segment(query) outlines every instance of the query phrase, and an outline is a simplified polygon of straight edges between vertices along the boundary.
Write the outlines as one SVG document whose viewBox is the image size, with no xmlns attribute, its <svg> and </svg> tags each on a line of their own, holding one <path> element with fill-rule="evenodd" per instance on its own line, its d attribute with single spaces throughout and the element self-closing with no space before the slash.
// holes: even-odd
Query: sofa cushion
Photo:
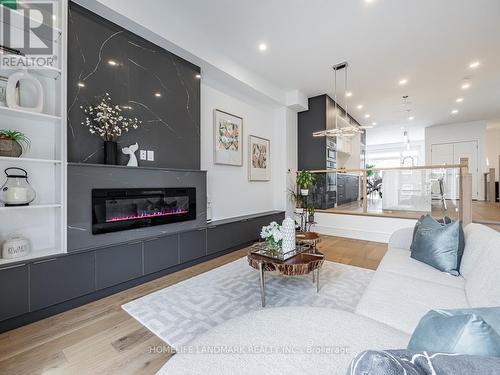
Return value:
<svg viewBox="0 0 500 375">
<path fill-rule="evenodd" d="M 388 244 L 388 248 L 389 250 L 393 248 L 405 249 L 410 250 L 411 245 L 413 237 L 414 228 L 409 227 L 407 228 L 403 228 L 395 231 L 390 237 Z"/>
<path fill-rule="evenodd" d="M 459 276 L 453 276 L 447 273 L 441 272 L 426 264 L 411 258 L 408 250 L 404 249 L 392 248 L 387 251 L 378 268 L 381 271 L 389 271 L 394 273 L 419 279 L 464 290 L 465 286 L 465 281 L 463 277 Z"/>
<path fill-rule="evenodd" d="M 456 221 L 446 224 L 442 224 L 435 220 L 429 215 L 425 215 L 417 225 L 411 247 L 411 257 L 436 268 L 441 271 L 450 273 L 454 275 L 459 275 L 459 267 L 460 223 Z"/>
<path fill-rule="evenodd" d="M 474 223 L 469 225 L 464 229 L 465 235 L 465 249 L 460 269 L 460 273 L 466 278 L 472 274 L 475 264 L 483 253 L 487 250 L 488 242 L 492 241 L 497 233 L 492 229 L 484 225 Z"/>
<path fill-rule="evenodd" d="M 472 307 L 485 307 L 500 306 L 500 233 L 488 228 L 481 228 L 481 232 L 483 236 L 481 243 L 466 243 L 469 246 L 465 253 L 464 258 L 469 250 L 472 252 L 479 250 L 477 254 L 477 259 L 469 259 L 472 265 L 466 265 L 467 275 L 464 276 L 466 281 L 465 288 L 468 300 Z M 475 236 L 469 236 L 475 240 Z"/>
<path fill-rule="evenodd" d="M 492 308 L 488 309 L 469 309 L 447 310 L 430 310 L 420 321 L 412 336 L 408 345 L 409 350 L 468 354 L 473 355 L 489 356 L 500 357 L 500 336 L 493 326 L 489 324 L 483 315 L 489 315 L 492 322 L 498 322 L 496 315 L 500 315 L 500 308 Z"/>
<path fill-rule="evenodd" d="M 496 375 L 500 373 L 500 359 L 496 357 L 490 357 L 441 353 L 418 352 L 405 350 L 395 350 L 377 351 L 372 350 L 361 353 L 354 359 L 345 375 L 385 375 L 408 374 L 431 375 L 442 374 L 465 375 Z"/>
<path fill-rule="evenodd" d="M 464 290 L 440 284 L 386 271 L 377 271 L 361 299 L 356 309 L 357 313 L 387 324 L 409 334 L 413 332 L 419 321 L 430 309 L 442 309 L 465 308 L 469 307 Z"/>
</svg>

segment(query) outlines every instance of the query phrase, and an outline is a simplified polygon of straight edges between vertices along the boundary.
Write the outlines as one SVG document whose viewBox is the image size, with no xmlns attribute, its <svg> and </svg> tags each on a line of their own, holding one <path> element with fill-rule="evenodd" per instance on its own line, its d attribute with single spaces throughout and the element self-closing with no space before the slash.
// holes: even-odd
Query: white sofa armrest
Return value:
<svg viewBox="0 0 500 375">
<path fill-rule="evenodd" d="M 390 237 L 388 245 L 388 249 L 395 248 L 411 250 L 410 249 L 413 237 L 413 233 L 414 227 L 410 227 L 408 228 L 403 228 L 396 231 Z"/>
</svg>

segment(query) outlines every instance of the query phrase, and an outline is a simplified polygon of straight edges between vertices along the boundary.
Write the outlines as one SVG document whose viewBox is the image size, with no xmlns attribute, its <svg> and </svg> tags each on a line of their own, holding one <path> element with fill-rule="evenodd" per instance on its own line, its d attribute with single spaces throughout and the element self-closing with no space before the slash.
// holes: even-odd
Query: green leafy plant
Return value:
<svg viewBox="0 0 500 375">
<path fill-rule="evenodd" d="M 314 184 L 315 180 L 315 178 L 311 172 L 307 171 L 302 171 L 298 173 L 296 181 L 297 181 L 297 185 L 302 189 L 307 189 L 311 188 Z"/>
<path fill-rule="evenodd" d="M 368 177 L 373 176 L 375 172 L 371 169 L 375 168 L 375 165 L 367 164 L 366 167 L 367 171 L 367 175 Z"/>
<path fill-rule="evenodd" d="M 303 203 L 303 199 L 302 195 L 299 194 L 296 189 L 289 188 L 288 191 L 288 195 L 291 202 L 294 203 L 297 208 L 298 208 L 302 207 Z"/>
<path fill-rule="evenodd" d="M 314 216 L 315 212 L 315 208 L 314 207 L 310 207 L 306 210 L 308 211 L 308 215 L 310 216 Z"/>
<path fill-rule="evenodd" d="M 9 140 L 11 140 L 17 142 L 22 147 L 23 151 L 28 151 L 31 146 L 31 142 L 29 138 L 23 133 L 18 131 L 5 129 L 1 129 L 3 130 L 0 130 L 0 139 Z"/>
</svg>

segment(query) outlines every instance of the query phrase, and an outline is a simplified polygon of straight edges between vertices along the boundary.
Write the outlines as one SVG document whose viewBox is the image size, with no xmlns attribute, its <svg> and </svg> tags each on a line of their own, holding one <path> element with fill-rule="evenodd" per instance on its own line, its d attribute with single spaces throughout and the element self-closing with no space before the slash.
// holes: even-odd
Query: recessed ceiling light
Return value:
<svg viewBox="0 0 500 375">
<path fill-rule="evenodd" d="M 470 88 L 471 84 L 470 86 L 470 83 L 465 83 L 463 84 L 462 84 L 461 88 L 465 90 L 466 89 Z"/>
<path fill-rule="evenodd" d="M 365 0 L 365 3 L 373 3 L 376 1 L 374 0 Z"/>
<path fill-rule="evenodd" d="M 403 85 L 402 86 L 407 84 L 408 83 L 408 79 L 404 78 L 399 81 L 399 85 Z"/>
<path fill-rule="evenodd" d="M 81 88 L 85 87 L 85 83 L 81 82 L 78 82 L 77 86 L 78 84 L 78 87 L 83 87 Z"/>
<path fill-rule="evenodd" d="M 451 112 L 451 114 L 457 114 L 459 112 L 458 109 L 453 109 Z"/>
<path fill-rule="evenodd" d="M 163 95 L 159 92 L 155 92 L 157 93 L 154 93 L 154 96 L 159 98 Z"/>
<path fill-rule="evenodd" d="M 353 93 L 351 92 L 346 92 L 345 96 L 348 97 L 352 97 Z"/>
<path fill-rule="evenodd" d="M 409 116 L 408 119 L 409 120 L 411 121 L 414 120 L 414 116 Z"/>
<path fill-rule="evenodd" d="M 361 105 L 357 105 L 357 109 L 360 110 L 363 108 L 363 105 L 359 104 Z"/>
<path fill-rule="evenodd" d="M 258 47 L 259 51 L 263 52 L 267 50 L 267 44 L 263 43 L 260 43 Z"/>
<path fill-rule="evenodd" d="M 480 62 L 479 61 L 475 61 L 469 64 L 469 68 L 474 69 L 480 66 Z"/>
<path fill-rule="evenodd" d="M 366 118 L 370 118 L 371 115 L 369 114 L 365 114 L 364 118 L 365 117 Z"/>
<path fill-rule="evenodd" d="M 456 102 L 459 103 L 463 102 L 464 98 L 458 98 L 457 97 Z"/>
<path fill-rule="evenodd" d="M 200 79 L 201 79 L 201 74 L 197 74 L 196 73 L 195 78 Z"/>
<path fill-rule="evenodd" d="M 376 126 L 378 124 L 376 122 L 372 122 L 372 126 Z"/>
<path fill-rule="evenodd" d="M 108 60 L 108 64 L 112 66 L 116 66 L 119 64 L 114 60 Z"/>
</svg>

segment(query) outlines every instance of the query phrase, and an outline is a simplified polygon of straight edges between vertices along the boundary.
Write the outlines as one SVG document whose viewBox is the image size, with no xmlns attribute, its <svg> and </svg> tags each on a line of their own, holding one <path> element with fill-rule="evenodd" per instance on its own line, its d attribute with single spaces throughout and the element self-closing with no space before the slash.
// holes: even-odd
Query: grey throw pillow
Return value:
<svg viewBox="0 0 500 375">
<path fill-rule="evenodd" d="M 449 221 L 445 220 L 441 223 L 437 221 L 428 214 L 420 219 L 415 228 L 413 241 L 411 247 L 411 257 L 429 265 L 441 271 L 449 273 L 456 276 L 459 275 L 459 267 L 461 259 L 460 249 L 463 255 L 463 241 L 460 234 L 461 227 L 459 221 Z"/>
<path fill-rule="evenodd" d="M 366 351 L 359 354 L 351 363 L 347 371 L 346 375 L 439 375 L 443 374 L 464 375 L 496 375 L 500 374 L 500 359 L 495 357 L 486 357 L 445 353 L 419 352 L 403 350 L 387 350 L 385 351 Z"/>
<path fill-rule="evenodd" d="M 412 336 L 408 345 L 409 350 L 468 354 L 485 356 L 500 357 L 500 307 L 495 307 L 491 308 L 466 309 L 444 310 L 431 310 L 421 319 Z"/>
</svg>

